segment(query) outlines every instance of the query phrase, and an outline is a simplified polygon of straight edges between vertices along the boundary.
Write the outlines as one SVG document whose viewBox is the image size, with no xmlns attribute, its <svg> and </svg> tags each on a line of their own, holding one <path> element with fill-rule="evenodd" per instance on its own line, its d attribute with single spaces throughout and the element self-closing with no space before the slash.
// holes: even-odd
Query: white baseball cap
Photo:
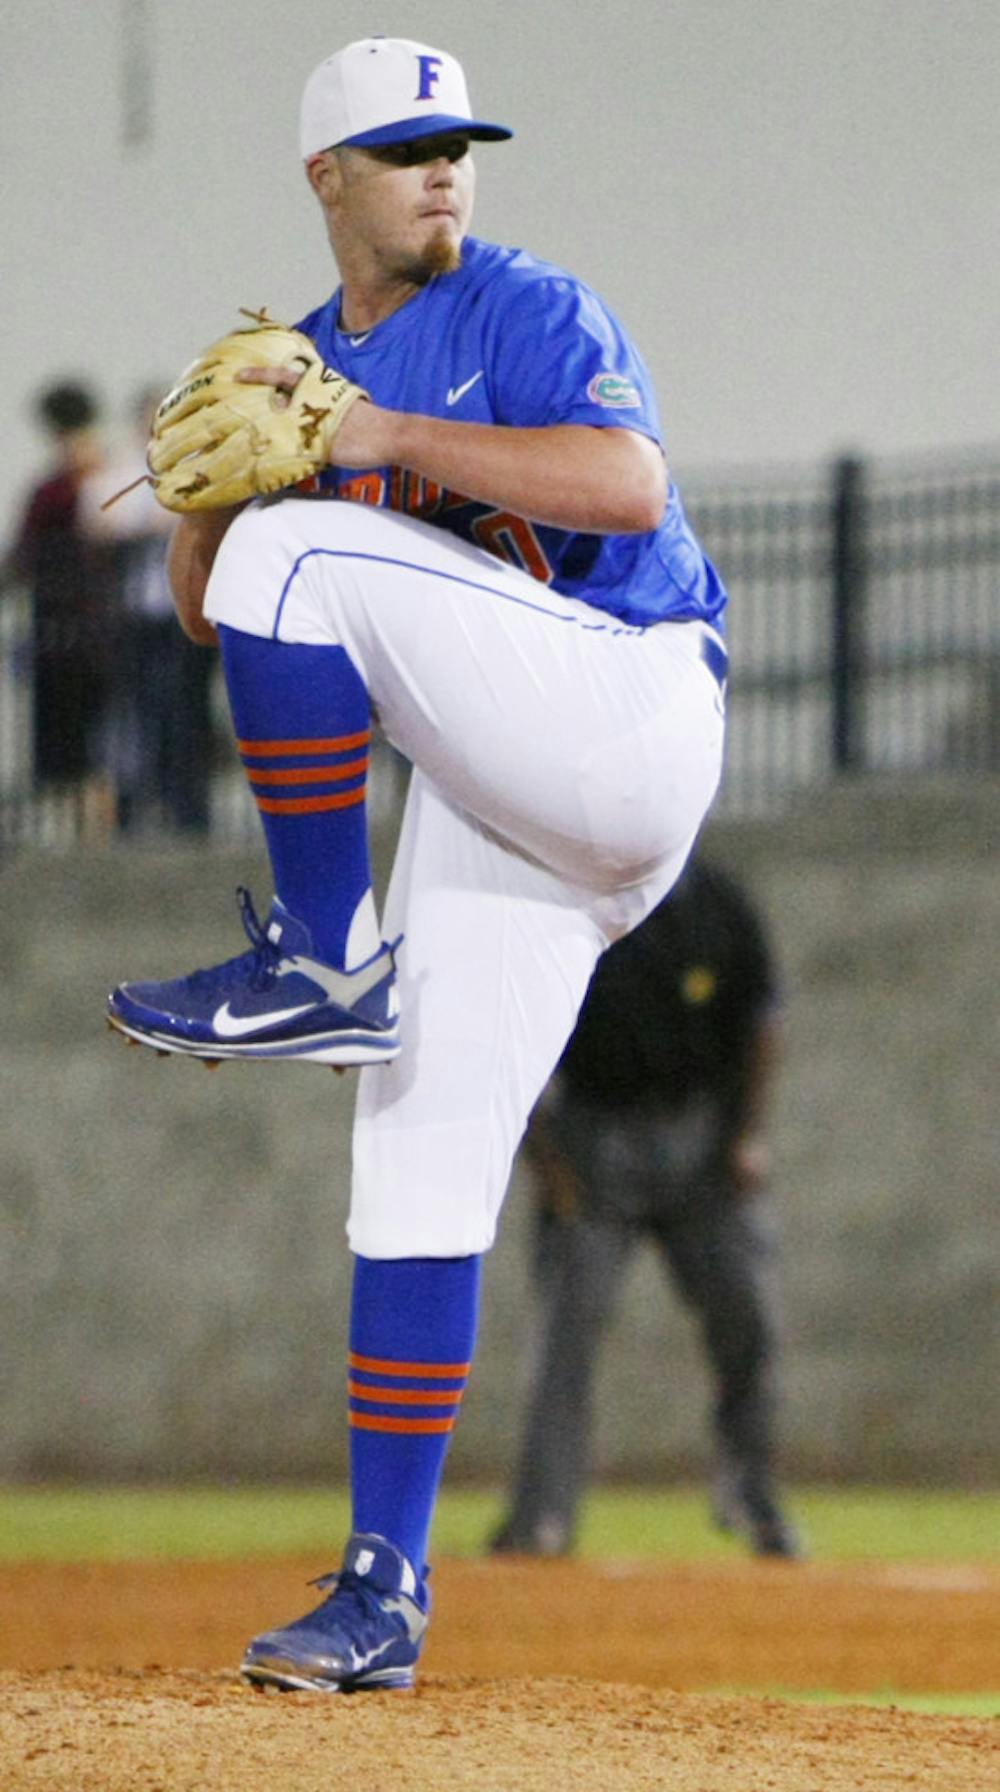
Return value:
<svg viewBox="0 0 1000 1792">
<path fill-rule="evenodd" d="M 473 119 L 464 73 L 458 61 L 447 53 L 408 39 L 372 37 L 357 41 L 326 59 L 311 73 L 303 93 L 300 130 L 301 153 L 304 159 L 335 146 L 371 147 L 452 132 L 483 140 L 503 140 L 514 135 L 508 128 Z"/>
</svg>

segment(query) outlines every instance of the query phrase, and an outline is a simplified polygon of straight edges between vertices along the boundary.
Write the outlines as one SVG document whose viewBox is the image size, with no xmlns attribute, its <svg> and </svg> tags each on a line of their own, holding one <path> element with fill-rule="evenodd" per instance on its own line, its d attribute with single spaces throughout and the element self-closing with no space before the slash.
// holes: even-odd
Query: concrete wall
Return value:
<svg viewBox="0 0 1000 1792">
<path fill-rule="evenodd" d="M 249 880 L 266 901 L 267 871 L 253 853 L 136 848 L 19 859 L 0 877 L 0 952 L 5 1000 L 0 1057 L 4 1138 L 0 1190 L 0 1477 L 340 1476 L 345 1462 L 342 1392 L 349 1262 L 343 1241 L 353 1081 L 317 1068 L 225 1066 L 217 1072 L 126 1047 L 102 1028 L 104 989 L 123 976 L 175 973 L 237 950 L 232 886 Z M 769 912 L 790 988 L 790 1037 L 777 1118 L 785 1465 L 795 1475 L 986 1482 L 997 1464 L 995 1389 L 1000 1382 L 995 1205 L 997 1187 L 995 954 L 1000 908 L 994 859 L 998 784 L 843 789 L 783 823 L 714 824 L 705 846 L 744 875 Z M 603 1472 L 671 1474 L 699 1469 L 705 1448 L 705 1381 L 692 1328 L 645 1254 L 637 1260 L 601 1371 L 597 1463 Z M 487 1276 L 481 1348 L 453 1454 L 453 1472 L 501 1473 L 513 1445 L 529 1302 L 524 1257 L 529 1181 L 518 1171 Z"/>
</svg>

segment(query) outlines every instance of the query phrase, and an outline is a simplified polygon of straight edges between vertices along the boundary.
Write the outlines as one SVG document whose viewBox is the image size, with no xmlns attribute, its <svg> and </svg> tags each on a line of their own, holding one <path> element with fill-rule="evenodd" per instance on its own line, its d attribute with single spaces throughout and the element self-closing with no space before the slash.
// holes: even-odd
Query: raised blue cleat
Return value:
<svg viewBox="0 0 1000 1792">
<path fill-rule="evenodd" d="M 252 949 L 224 963 L 172 981 L 122 984 L 108 998 L 107 1014 L 110 1025 L 130 1039 L 163 1051 L 208 1059 L 303 1059 L 341 1067 L 389 1061 L 399 1053 L 399 1038 L 394 946 L 384 945 L 370 961 L 349 972 L 317 958 L 309 931 L 275 899 L 265 928 L 258 920 L 248 890 L 237 891 L 243 924 Z"/>
<path fill-rule="evenodd" d="M 259 1688 L 333 1692 L 406 1689 L 413 1685 L 414 1671 L 428 1622 L 428 1594 L 405 1557 L 383 1537 L 356 1532 L 348 1541 L 341 1573 L 324 1576 L 311 1584 L 332 1590 L 320 1606 L 300 1620 L 257 1636 L 248 1646 L 239 1671 L 245 1680 Z"/>
</svg>

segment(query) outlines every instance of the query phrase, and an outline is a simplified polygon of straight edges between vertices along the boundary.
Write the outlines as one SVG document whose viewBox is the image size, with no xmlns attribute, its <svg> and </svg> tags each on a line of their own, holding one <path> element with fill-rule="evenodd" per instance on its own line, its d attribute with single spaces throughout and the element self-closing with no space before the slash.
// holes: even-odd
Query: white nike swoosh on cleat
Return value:
<svg viewBox="0 0 1000 1792">
<path fill-rule="evenodd" d="M 261 1031 L 309 1012 L 316 1007 L 317 1003 L 307 1003 L 283 1010 L 277 1010 L 265 1015 L 242 1017 L 231 1015 L 228 1002 L 218 1009 L 213 1017 L 212 1024 L 214 1031 L 222 1038 L 237 1039 L 255 1031 Z"/>
<path fill-rule="evenodd" d="M 290 957 L 277 973 L 278 980 L 293 974 L 305 975 L 320 986 L 329 999 L 340 1007 L 349 1010 L 366 994 L 384 980 L 393 971 L 391 954 L 383 951 L 368 965 L 353 973 L 342 972 L 305 956 Z M 263 1015 L 244 1017 L 233 1015 L 227 1001 L 216 1012 L 212 1021 L 213 1029 L 223 1039 L 238 1039 L 256 1031 L 262 1031 L 309 1012 L 321 1006 L 318 1000 Z"/>
<path fill-rule="evenodd" d="M 362 1655 L 352 1643 L 350 1648 L 351 1666 L 353 1673 L 361 1672 L 388 1650 L 399 1638 L 390 1638 L 389 1640 Z"/>
<path fill-rule="evenodd" d="M 454 406 L 476 383 L 483 375 L 484 370 L 480 369 L 469 379 L 459 386 L 449 388 L 446 397 L 446 403 L 448 407 Z"/>
</svg>

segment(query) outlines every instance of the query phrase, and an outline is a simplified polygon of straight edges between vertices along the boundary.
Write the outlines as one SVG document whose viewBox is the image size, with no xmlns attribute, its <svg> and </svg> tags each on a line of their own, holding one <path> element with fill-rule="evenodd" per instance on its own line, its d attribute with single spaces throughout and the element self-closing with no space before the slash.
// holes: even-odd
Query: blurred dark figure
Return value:
<svg viewBox="0 0 1000 1792">
<path fill-rule="evenodd" d="M 539 1191 L 535 1263 L 542 1327 L 508 1517 L 490 1543 L 493 1550 L 557 1556 L 571 1550 L 586 1476 L 592 1386 L 599 1351 L 629 1257 L 640 1239 L 652 1239 L 679 1291 L 698 1317 L 714 1386 L 712 1508 L 716 1524 L 741 1536 L 756 1554 L 791 1557 L 802 1552 L 778 1505 L 773 1484 L 773 1235 L 765 1198 L 770 1159 L 766 1120 L 777 1053 L 780 1006 L 774 962 L 761 918 L 741 888 L 719 870 L 694 859 L 671 894 L 636 931 L 610 949 L 599 963 L 572 1037 L 525 1137 Z M 660 1381 L 669 1391 L 671 1366 L 663 1364 Z"/>
<path fill-rule="evenodd" d="M 107 554 L 117 620 L 108 755 L 115 786 L 118 827 L 125 832 L 164 827 L 187 833 L 206 833 L 210 819 L 210 783 L 213 743 L 211 687 L 218 655 L 191 642 L 177 623 L 166 571 L 166 556 L 173 518 L 156 500 L 149 486 L 143 483 L 103 511 L 103 502 L 142 474 L 152 415 L 163 391 L 147 389 L 138 394 L 133 409 L 134 439 L 123 455 L 88 481 L 84 494 L 84 527 Z"/>
<path fill-rule="evenodd" d="M 80 491 L 102 462 L 98 401 L 88 386 L 68 379 L 45 388 L 36 399 L 35 415 L 52 443 L 53 464 L 28 497 L 4 574 L 28 586 L 31 610 L 33 776 L 37 791 L 73 798 L 76 826 L 86 830 L 105 802 L 100 773 L 101 733 L 108 693 L 107 588 L 101 554 L 94 552 L 80 523 Z"/>
</svg>

